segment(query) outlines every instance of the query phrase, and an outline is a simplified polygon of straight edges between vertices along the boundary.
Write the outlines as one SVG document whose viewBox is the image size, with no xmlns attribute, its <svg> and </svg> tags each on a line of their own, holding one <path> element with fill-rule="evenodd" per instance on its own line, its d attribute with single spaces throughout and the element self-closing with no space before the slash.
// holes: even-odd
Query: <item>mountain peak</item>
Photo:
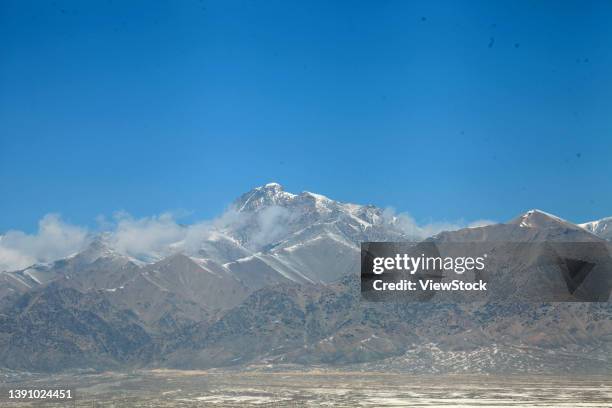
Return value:
<svg viewBox="0 0 612 408">
<path fill-rule="evenodd" d="M 261 186 L 257 187 L 239 197 L 233 204 L 236 209 L 241 212 L 246 211 L 253 211 L 268 206 L 279 206 L 296 197 L 296 195 L 284 191 L 283 187 L 279 183 L 271 182 Z"/>
<path fill-rule="evenodd" d="M 517 225 L 526 228 L 540 228 L 563 227 L 574 229 L 578 228 L 571 223 L 557 216 L 538 209 L 532 209 L 510 221 L 509 224 Z"/>
<path fill-rule="evenodd" d="M 84 257 L 90 259 L 91 262 L 95 261 L 97 258 L 105 256 L 112 256 L 116 255 L 114 251 L 108 241 L 108 234 L 103 233 L 93 237 L 92 239 L 85 249 L 80 253 Z"/>
<path fill-rule="evenodd" d="M 278 183 L 275 182 L 271 182 L 266 184 L 262 187 L 257 187 L 260 188 L 277 190 L 283 190 L 283 186 Z"/>
</svg>

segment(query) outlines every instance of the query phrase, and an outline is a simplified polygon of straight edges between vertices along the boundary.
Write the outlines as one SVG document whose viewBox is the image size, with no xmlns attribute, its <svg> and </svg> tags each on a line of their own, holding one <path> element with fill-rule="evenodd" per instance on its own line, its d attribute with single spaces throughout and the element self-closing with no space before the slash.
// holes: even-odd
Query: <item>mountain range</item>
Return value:
<svg viewBox="0 0 612 408">
<path fill-rule="evenodd" d="M 208 231 L 204 239 L 188 246 L 178 241 L 162 251 L 142 257 L 116 250 L 108 233 L 96 236 L 83 251 L 55 262 L 0 273 L 0 367 L 17 370 L 54 371 L 78 368 L 176 367 L 197 368 L 238 366 L 327 365 L 402 370 L 414 372 L 499 371 L 562 371 L 611 372 L 612 310 L 611 303 L 511 303 L 491 300 L 473 303 L 375 303 L 362 301 L 359 287 L 360 243 L 368 241 L 412 241 L 423 238 L 401 217 L 374 206 L 341 203 L 316 193 L 291 194 L 274 182 L 242 194 L 232 205 L 227 217 Z M 612 218 L 577 225 L 538 210 L 531 210 L 506 223 L 441 232 L 429 238 L 442 242 L 497 242 L 582 241 L 604 243 L 611 239 Z"/>
</svg>

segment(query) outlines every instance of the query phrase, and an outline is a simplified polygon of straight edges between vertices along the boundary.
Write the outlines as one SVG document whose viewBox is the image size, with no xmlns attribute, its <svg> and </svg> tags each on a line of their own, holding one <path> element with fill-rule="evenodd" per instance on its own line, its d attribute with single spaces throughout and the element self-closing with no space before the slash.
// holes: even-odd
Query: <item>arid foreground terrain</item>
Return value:
<svg viewBox="0 0 612 408">
<path fill-rule="evenodd" d="M 257 406 L 282 407 L 312 406 L 371 407 L 553 407 L 612 407 L 612 378 L 601 376 L 579 377 L 565 376 L 514 376 L 508 377 L 461 375 L 431 376 L 417 376 L 394 373 L 319 371 L 294 371 L 276 372 L 248 371 L 244 372 L 152 370 L 127 373 L 89 373 L 49 376 L 29 374 L 3 373 L 2 380 L 3 397 L 2 406 L 11 407 L 47 406 L 52 407 L 222 407 Z M 77 398 L 72 402 L 6 402 L 6 389 L 27 387 L 40 388 L 54 387 L 74 387 Z"/>
</svg>

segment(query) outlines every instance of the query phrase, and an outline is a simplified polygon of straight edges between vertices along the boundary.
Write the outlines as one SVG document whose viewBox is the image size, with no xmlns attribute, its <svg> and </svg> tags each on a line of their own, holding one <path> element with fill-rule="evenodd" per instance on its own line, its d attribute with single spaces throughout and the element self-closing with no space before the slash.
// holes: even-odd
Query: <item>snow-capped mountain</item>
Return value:
<svg viewBox="0 0 612 408">
<path fill-rule="evenodd" d="M 179 308 L 182 315 L 194 318 L 204 310 L 213 310 L 235 306 L 254 290 L 277 283 L 329 283 L 348 273 L 356 272 L 359 267 L 359 245 L 362 240 L 403 240 L 413 238 L 403 232 L 396 217 L 385 215 L 384 210 L 375 207 L 341 203 L 320 195 L 308 192 L 297 194 L 286 192 L 278 183 L 270 183 L 245 193 L 236 200 L 218 223 L 212 225 L 202 234 L 199 242 L 186 247 L 183 241 L 174 242 L 153 252 L 131 256 L 119 250 L 111 234 L 103 233 L 93 238 L 84 251 L 48 264 L 31 266 L 22 270 L 0 273 L 1 287 L 0 298 L 12 294 L 23 293 L 50 282 L 61 281 L 63 285 L 82 290 L 102 290 L 116 304 L 134 309 L 147 320 L 160 318 L 168 309 Z M 150 302 L 150 307 L 144 308 L 139 306 Z M 156 299 L 152 303 L 145 299 Z"/>
<path fill-rule="evenodd" d="M 123 286 L 151 264 L 162 261 L 167 257 L 182 253 L 202 269 L 223 270 L 224 274 L 232 277 L 240 286 L 255 290 L 271 284 L 287 282 L 306 283 L 330 283 L 349 273 L 358 271 L 360 243 L 366 241 L 411 241 L 419 238 L 415 231 L 402 223 L 402 219 L 374 206 L 342 203 L 321 195 L 305 191 L 299 194 L 286 192 L 279 183 L 268 183 L 241 195 L 221 220 L 210 226 L 197 243 L 186 247 L 181 240 L 155 252 L 135 257 L 114 249 L 115 244 L 111 235 L 105 232 L 94 238 L 84 251 L 49 264 L 32 266 L 23 270 L 0 274 L 5 283 L 0 296 L 29 289 L 61 278 L 71 282 L 72 286 L 87 290 L 96 289 L 110 290 Z M 541 231 L 552 228 L 563 229 L 565 235 L 581 235 L 586 230 L 600 235 L 608 231 L 609 219 L 577 226 L 565 220 L 540 210 L 531 210 L 507 223 L 531 231 L 528 235 L 543 236 Z M 520 230 L 512 231 L 507 228 L 488 228 L 487 240 L 526 240 L 526 235 Z M 467 237 L 482 229 L 465 229 L 459 235 Z M 237 293 L 245 293 L 241 288 L 236 288 Z"/>
<path fill-rule="evenodd" d="M 359 246 L 362 241 L 411 241 L 418 237 L 401 219 L 377 207 L 342 203 L 312 192 L 290 193 L 274 182 L 242 194 L 232 205 L 229 211 L 195 240 L 178 233 L 179 240 L 138 258 L 117 249 L 111 236 L 102 234 L 94 239 L 84 251 L 46 265 L 36 265 L 22 270 L 0 273 L 0 366 L 44 370 L 68 367 L 144 365 L 187 367 L 214 367 L 247 363 L 349 364 L 369 362 L 401 356 L 410 356 L 415 349 L 422 358 L 406 363 L 415 366 L 434 356 L 444 368 L 456 369 L 445 360 L 458 350 L 470 358 L 481 355 L 494 343 L 501 350 L 521 350 L 518 366 L 539 369 L 543 360 L 533 355 L 575 352 L 581 366 L 610 353 L 612 335 L 611 310 L 608 304 L 501 304 L 494 301 L 466 306 L 436 303 L 403 304 L 362 302 L 359 290 Z M 599 225 L 579 226 L 539 210 L 531 210 L 507 223 L 440 233 L 431 238 L 437 242 L 482 242 L 494 249 L 509 242 L 606 242 L 594 234 L 608 230 Z M 506 266 L 528 268 L 533 254 L 522 254 L 516 246 L 503 260 Z M 527 278 L 541 270 L 525 269 L 528 273 L 512 270 L 508 277 Z M 494 356 L 485 362 L 493 370 L 498 366 Z M 562 285 L 558 269 L 548 271 Z M 430 350 L 419 350 L 420 344 L 434 344 Z"/>
<path fill-rule="evenodd" d="M 514 224 L 526 228 L 537 228 L 564 227 L 570 229 L 578 229 L 578 226 L 561 218 L 538 209 L 532 209 L 510 221 L 509 224 Z"/>
<path fill-rule="evenodd" d="M 224 264 L 251 287 L 260 287 L 273 282 L 293 281 L 298 282 L 330 282 L 349 272 L 357 270 L 359 246 L 362 241 L 401 240 L 415 239 L 400 228 L 396 217 L 386 216 L 384 210 L 371 206 L 340 203 L 322 195 L 306 192 L 299 194 L 287 193 L 278 183 L 270 183 L 244 194 L 232 204 L 237 214 L 236 221 L 221 230 L 225 235 L 233 238 L 243 247 L 253 251 L 250 255 Z"/>
<path fill-rule="evenodd" d="M 209 228 L 201 236 L 199 244 L 186 247 L 181 240 L 157 251 L 131 256 L 114 248 L 116 244 L 110 234 L 104 233 L 95 237 L 84 251 L 48 264 L 32 266 L 22 270 L 1 274 L 7 284 L 4 292 L 21 291 L 61 278 L 72 281 L 73 286 L 83 289 L 114 289 L 131 279 L 137 270 L 177 253 L 183 253 L 200 265 L 207 262 L 232 275 L 253 289 L 272 283 L 287 281 L 304 282 L 332 281 L 356 266 L 354 259 L 362 240 L 397 240 L 408 238 L 396 224 L 394 217 L 384 217 L 382 210 L 375 207 L 340 203 L 318 194 L 307 192 L 299 194 L 287 193 L 278 183 L 270 183 L 245 193 L 234 202 L 225 219 Z"/>
<path fill-rule="evenodd" d="M 239 215 L 236 221 L 225 228 L 224 232 L 236 239 L 244 246 L 254 251 L 264 250 L 271 245 L 277 246 L 290 240 L 296 235 L 303 236 L 308 234 L 305 230 L 325 230 L 331 233 L 339 234 L 339 238 L 356 244 L 367 239 L 398 237 L 396 238 L 407 238 L 407 234 L 398 223 L 397 217 L 386 216 L 384 210 L 376 207 L 342 203 L 321 195 L 306 191 L 299 194 L 287 193 L 279 183 L 270 183 L 256 188 L 238 198 L 232 205 Z"/>
<path fill-rule="evenodd" d="M 602 219 L 581 224 L 577 224 L 581 227 L 607 240 L 612 241 L 612 217 L 607 217 Z"/>
<path fill-rule="evenodd" d="M 443 298 L 436 301 L 419 303 L 390 303 L 364 302 L 360 296 L 358 274 L 346 274 L 340 281 L 326 284 L 286 284 L 263 287 L 219 319 L 206 332 L 199 332 L 189 339 L 189 351 L 181 350 L 169 356 L 170 365 L 193 368 L 231 364 L 235 361 L 263 364 L 339 364 L 362 363 L 364 368 L 380 359 L 380 367 L 387 366 L 414 372 L 460 372 L 464 370 L 524 372 L 568 371 L 605 372 L 609 369 L 609 355 L 612 345 L 612 311 L 608 303 L 560 303 L 512 302 L 512 298 L 461 304 L 445 302 Z M 438 243 L 459 242 L 482 243 L 488 245 L 490 253 L 501 252 L 494 267 L 504 271 L 496 282 L 502 286 L 507 278 L 513 281 L 508 287 L 530 289 L 540 274 L 555 287 L 565 285 L 560 266 L 553 263 L 547 269 L 533 268 L 532 262 L 541 256 L 529 251 L 536 246 L 522 246 L 515 243 L 570 242 L 605 243 L 602 239 L 558 217 L 534 209 L 505 224 L 498 224 L 441 233 L 431 238 Z M 430 349 L 421 350 L 423 345 L 431 345 Z"/>
<path fill-rule="evenodd" d="M 551 301 L 582 301 L 595 298 L 601 301 L 607 301 L 610 297 L 612 286 L 612 260 L 609 253 L 609 244 L 601 238 L 563 219 L 539 210 L 531 210 L 507 223 L 443 232 L 431 238 L 437 245 L 438 250 L 445 256 L 458 257 L 467 256 L 471 250 L 481 254 L 488 254 L 485 276 L 489 285 L 489 290 L 483 294 L 479 294 L 476 298 L 480 300 L 486 298 L 490 301 L 531 301 L 535 299 Z M 566 264 L 566 260 L 578 260 L 594 265 L 587 275 L 580 276 Z M 458 294 L 446 292 L 437 293 L 435 298 L 457 300 L 459 296 L 470 296 L 469 292 Z M 452 274 L 441 280 L 451 280 L 455 278 Z M 473 249 L 466 248 L 463 243 L 469 243 Z M 476 274 L 468 276 L 476 280 Z"/>
</svg>

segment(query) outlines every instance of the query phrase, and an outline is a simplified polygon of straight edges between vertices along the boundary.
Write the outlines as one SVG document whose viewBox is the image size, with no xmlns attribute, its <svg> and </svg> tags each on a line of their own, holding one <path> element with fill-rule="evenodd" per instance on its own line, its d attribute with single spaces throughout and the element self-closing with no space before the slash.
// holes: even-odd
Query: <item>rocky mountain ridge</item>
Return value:
<svg viewBox="0 0 612 408">
<path fill-rule="evenodd" d="M 248 364 L 359 365 L 385 366 L 417 372 L 425 369 L 427 359 L 435 359 L 437 371 L 465 370 L 473 361 L 475 369 L 489 371 L 529 367 L 534 370 L 606 370 L 612 348 L 612 309 L 608 303 L 517 304 L 491 301 L 463 305 L 441 302 L 413 303 L 375 303 L 362 301 L 359 290 L 359 244 L 363 241 L 400 241 L 415 240 L 410 230 L 403 227 L 401 219 L 375 207 L 340 203 L 313 193 L 289 194 L 274 182 L 242 195 L 233 205 L 231 221 L 220 224 L 196 250 L 189 253 L 173 253 L 149 264 L 117 252 L 101 237 L 80 253 L 53 263 L 0 274 L 0 366 L 23 370 L 60 370 L 72 368 L 107 368 L 147 366 L 191 368 L 223 367 Z M 505 224 L 498 224 L 440 233 L 431 238 L 440 242 L 466 241 L 497 242 L 531 242 L 560 240 L 605 242 L 586 227 L 578 226 L 539 210 L 532 210 Z M 564 355 L 562 367 L 541 356 Z M 494 353 L 484 359 L 485 349 Z"/>
</svg>

